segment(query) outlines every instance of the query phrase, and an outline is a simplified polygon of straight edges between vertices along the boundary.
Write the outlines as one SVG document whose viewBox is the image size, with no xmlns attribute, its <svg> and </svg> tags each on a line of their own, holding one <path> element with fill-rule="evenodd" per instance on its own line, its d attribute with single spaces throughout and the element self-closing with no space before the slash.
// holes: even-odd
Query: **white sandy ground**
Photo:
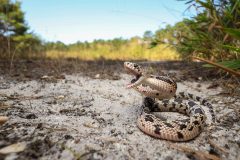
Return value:
<svg viewBox="0 0 240 160">
<path fill-rule="evenodd" d="M 1 94 L 20 96 L 41 96 L 37 99 L 26 99 L 10 100 L 3 96 L 0 96 L 1 101 L 13 106 L 6 110 L 2 111 L 1 115 L 9 115 L 9 121 L 0 127 L 0 135 L 7 126 L 17 125 L 6 138 L 10 138 L 20 137 L 19 141 L 26 143 L 28 145 L 37 139 L 43 139 L 47 137 L 54 144 L 42 154 L 40 159 L 64 159 L 68 160 L 77 159 L 158 159 L 168 160 L 175 159 L 189 159 L 186 153 L 170 148 L 169 144 L 179 145 L 189 147 L 193 149 L 209 152 L 210 146 L 206 139 L 211 136 L 215 144 L 223 148 L 229 153 L 225 154 L 220 153 L 222 158 L 235 160 L 240 159 L 240 132 L 239 113 L 236 112 L 240 105 L 240 100 L 234 99 L 217 95 L 222 92 L 221 88 L 207 89 L 211 82 L 198 83 L 186 82 L 178 84 L 178 91 L 187 91 L 210 99 L 214 107 L 218 121 L 211 133 L 206 129 L 195 139 L 189 142 L 175 143 L 150 137 L 139 130 L 136 125 L 136 117 L 142 102 L 142 96 L 133 90 L 127 90 L 125 86 L 131 78 L 129 75 L 121 74 L 121 80 L 108 80 L 94 79 L 77 74 L 79 75 L 66 75 L 65 79 L 59 80 L 55 83 L 49 82 L 42 80 L 37 81 L 35 80 L 23 82 L 6 81 L 4 77 L 0 77 L 1 88 L 0 89 Z M 18 155 L 13 153 L 6 156 L 5 159 L 17 159 Z M 173 118 L 180 115 L 172 113 L 167 113 Z M 24 137 L 28 137 L 34 135 L 32 140 L 24 140 Z"/>
</svg>

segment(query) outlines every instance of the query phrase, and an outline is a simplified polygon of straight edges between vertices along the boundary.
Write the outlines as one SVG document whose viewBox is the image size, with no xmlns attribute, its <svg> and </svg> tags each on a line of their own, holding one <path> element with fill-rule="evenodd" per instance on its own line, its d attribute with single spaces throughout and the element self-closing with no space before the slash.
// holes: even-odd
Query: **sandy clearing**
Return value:
<svg viewBox="0 0 240 160">
<path fill-rule="evenodd" d="M 178 143 L 174 143 L 163 140 L 155 139 L 146 135 L 139 130 L 136 125 L 136 117 L 142 101 L 142 96 L 137 93 L 133 90 L 128 90 L 124 87 L 129 81 L 130 77 L 125 74 L 120 74 L 120 80 L 111 80 L 95 79 L 78 74 L 66 75 L 65 78 L 54 83 L 42 80 L 34 80 L 18 82 L 16 81 L 8 81 L 3 77 L 1 77 L 0 98 L 1 102 L 12 106 L 7 109 L 2 109 L 0 113 L 9 117 L 9 121 L 0 127 L 0 148 L 18 142 L 24 142 L 28 145 L 23 152 L 16 154 L 1 155 L 0 158 L 11 159 L 57 159 L 107 159 L 187 159 L 190 157 L 183 152 L 178 151 L 169 147 L 169 144 L 181 145 L 207 152 L 213 152 L 212 148 L 206 140 L 209 136 L 219 146 L 223 147 L 229 154 L 225 155 L 221 152 L 220 155 L 223 159 L 240 159 L 240 131 L 239 114 L 235 111 L 239 111 L 240 101 L 229 97 L 224 97 L 217 95 L 222 91 L 220 87 L 212 89 L 205 89 L 209 86 L 209 82 L 198 83 L 190 82 L 178 83 L 178 91 L 187 91 L 203 97 L 210 97 L 216 111 L 217 122 L 214 129 L 210 133 L 207 129 L 198 137 L 194 140 L 188 142 Z M 5 95 L 23 98 L 10 99 L 3 95 Z M 174 118 L 177 114 L 166 113 Z M 29 99 L 25 97 L 40 97 Z"/>
</svg>

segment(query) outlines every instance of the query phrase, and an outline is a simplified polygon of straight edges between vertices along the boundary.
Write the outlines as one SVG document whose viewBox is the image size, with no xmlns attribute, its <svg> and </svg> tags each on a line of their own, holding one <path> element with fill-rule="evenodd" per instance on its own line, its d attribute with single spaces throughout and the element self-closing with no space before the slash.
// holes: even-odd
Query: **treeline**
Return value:
<svg viewBox="0 0 240 160">
<path fill-rule="evenodd" d="M 12 59 L 16 57 L 25 58 L 52 57 L 75 57 L 85 59 L 96 59 L 100 58 L 115 59 L 149 59 L 153 60 L 170 59 L 175 59 L 179 57 L 186 59 L 192 56 L 198 56 L 213 60 L 230 60 L 239 59 L 240 47 L 240 1 L 238 0 L 184 0 L 191 7 L 195 7 L 197 14 L 193 17 L 177 23 L 173 26 L 168 25 L 164 28 L 157 30 L 154 34 L 150 31 L 146 31 L 142 37 L 135 37 L 128 39 L 117 38 L 112 40 L 96 40 L 90 43 L 88 42 L 75 42 L 77 43 L 67 45 L 61 42 L 45 42 L 33 33 L 29 32 L 29 28 L 26 24 L 24 17 L 24 13 L 20 10 L 21 3 L 17 1 L 5 0 L 0 0 L 0 58 Z"/>
<path fill-rule="evenodd" d="M 65 51 L 78 51 L 82 50 L 95 49 L 99 48 L 99 46 L 105 46 L 107 45 L 112 46 L 113 50 L 114 48 L 118 49 L 122 46 L 126 45 L 128 42 L 128 40 L 125 40 L 121 38 L 116 38 L 112 40 L 104 40 L 98 39 L 100 40 L 95 40 L 92 42 L 91 43 L 86 41 L 84 42 L 79 41 L 75 43 L 67 45 L 60 41 L 54 42 L 49 42 L 45 43 L 45 46 L 47 50 Z"/>
<path fill-rule="evenodd" d="M 107 59 L 135 60 L 143 59 L 148 60 L 167 60 L 165 59 L 171 60 L 178 59 L 179 56 L 175 50 L 171 48 L 164 44 L 163 45 L 159 45 L 149 50 L 149 45 L 151 41 L 147 41 L 142 38 L 138 37 L 134 37 L 129 39 L 116 38 L 112 40 L 96 40 L 90 43 L 88 42 L 79 42 L 72 44 L 66 45 L 61 42 L 57 42 L 53 43 L 53 42 L 46 43 L 46 56 L 52 58 L 63 58 L 67 57 L 78 58 L 86 60 Z"/>
</svg>

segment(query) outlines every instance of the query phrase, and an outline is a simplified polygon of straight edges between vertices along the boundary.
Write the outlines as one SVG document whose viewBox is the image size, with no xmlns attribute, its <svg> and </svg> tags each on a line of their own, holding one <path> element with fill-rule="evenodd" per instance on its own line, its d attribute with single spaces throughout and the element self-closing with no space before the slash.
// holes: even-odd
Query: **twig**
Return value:
<svg viewBox="0 0 240 160">
<path fill-rule="evenodd" d="M 12 70 L 14 57 L 16 52 L 16 49 L 15 49 L 12 56 L 11 57 L 10 67 L 9 71 L 10 69 L 9 73 L 11 74 Z"/>
<path fill-rule="evenodd" d="M 220 158 L 216 156 L 202 151 L 194 150 L 194 149 L 179 145 L 171 144 L 169 144 L 170 147 L 180 151 L 182 151 L 192 155 L 193 156 L 197 159 L 202 160 L 221 160 Z"/>
<path fill-rule="evenodd" d="M 208 141 L 211 146 L 225 154 L 229 154 L 228 153 L 224 148 L 219 146 L 215 143 L 214 142 L 213 140 L 209 139 L 208 140 Z"/>
<path fill-rule="evenodd" d="M 191 58 L 196 59 L 202 61 L 217 67 L 222 69 L 225 70 L 225 71 L 230 73 L 238 77 L 240 77 L 240 72 L 237 72 L 224 66 L 213 62 L 208 60 L 197 57 L 192 56 L 194 57 Z"/>
<path fill-rule="evenodd" d="M 43 97 L 44 96 L 9 96 L 5 94 L 1 94 L 0 92 L 0 96 L 5 97 L 8 99 L 12 100 L 16 100 L 16 99 L 20 100 L 24 100 L 39 99 Z"/>
</svg>

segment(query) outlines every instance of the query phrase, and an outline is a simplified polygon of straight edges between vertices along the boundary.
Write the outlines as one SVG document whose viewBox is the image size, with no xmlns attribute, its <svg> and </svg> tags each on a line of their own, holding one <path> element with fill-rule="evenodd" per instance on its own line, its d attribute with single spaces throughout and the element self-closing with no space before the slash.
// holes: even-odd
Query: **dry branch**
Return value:
<svg viewBox="0 0 240 160">
<path fill-rule="evenodd" d="M 200 160 L 221 160 L 221 158 L 211 154 L 201 151 L 195 150 L 191 148 L 180 145 L 173 144 L 169 144 L 171 148 L 173 148 L 180 151 L 184 152 L 191 155 L 197 159 Z"/>
<path fill-rule="evenodd" d="M 208 140 L 209 144 L 216 149 L 222 153 L 227 154 L 229 153 L 224 149 L 224 148 L 217 145 L 213 140 L 209 139 Z"/>
<path fill-rule="evenodd" d="M 202 61 L 217 67 L 224 70 L 225 71 L 230 73 L 238 77 L 240 77 L 240 72 L 237 72 L 224 66 L 213 62 L 202 58 L 192 56 L 194 57 L 191 58 Z"/>
<path fill-rule="evenodd" d="M 0 92 L 0 96 L 5 97 L 10 100 L 26 100 L 39 99 L 43 97 L 44 96 L 9 96 L 5 94 L 1 94 Z"/>
</svg>

